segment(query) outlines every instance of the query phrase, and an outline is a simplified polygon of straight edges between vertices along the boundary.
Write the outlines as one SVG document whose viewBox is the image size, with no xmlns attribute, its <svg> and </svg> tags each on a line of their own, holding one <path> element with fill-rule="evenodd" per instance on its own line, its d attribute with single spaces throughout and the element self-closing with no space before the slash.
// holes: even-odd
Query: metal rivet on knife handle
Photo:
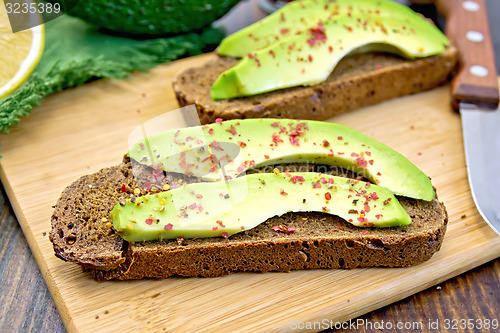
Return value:
<svg viewBox="0 0 500 333">
<path fill-rule="evenodd" d="M 474 1 L 464 1 L 462 4 L 462 8 L 468 11 L 472 11 L 473 12 L 478 11 L 480 7 L 478 3 Z"/>
<path fill-rule="evenodd" d="M 469 31 L 466 33 L 466 37 L 469 41 L 476 42 L 482 42 L 484 39 L 484 35 L 481 33 L 477 31 Z"/>
<path fill-rule="evenodd" d="M 452 42 L 458 48 L 460 55 L 460 73 L 454 78 L 451 87 L 452 108 L 458 109 L 460 102 L 467 103 L 480 104 L 484 107 L 495 109 L 499 102 L 498 82 L 493 50 L 490 33 L 485 0 L 466 1 L 462 0 L 438 0 L 437 7 L 446 18 L 446 25 L 445 32 Z M 483 40 L 474 40 L 474 34 L 476 38 L 478 33 L 482 34 Z M 474 32 L 472 38 L 468 38 L 471 32 Z M 482 66 L 484 70 L 476 66 Z"/>
</svg>

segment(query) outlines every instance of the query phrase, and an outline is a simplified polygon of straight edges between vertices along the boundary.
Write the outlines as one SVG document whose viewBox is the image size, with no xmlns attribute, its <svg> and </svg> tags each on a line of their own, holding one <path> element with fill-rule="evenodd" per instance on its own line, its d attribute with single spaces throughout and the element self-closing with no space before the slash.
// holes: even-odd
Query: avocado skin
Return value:
<svg viewBox="0 0 500 333">
<path fill-rule="evenodd" d="M 94 0 L 74 1 L 53 0 L 49 2 L 62 4 L 64 8 L 71 8 L 67 13 L 82 19 L 97 26 L 118 32 L 139 35 L 178 34 L 197 30 L 206 27 L 229 11 L 239 0 L 223 0 L 219 1 L 201 0 L 114 0 Z"/>
</svg>

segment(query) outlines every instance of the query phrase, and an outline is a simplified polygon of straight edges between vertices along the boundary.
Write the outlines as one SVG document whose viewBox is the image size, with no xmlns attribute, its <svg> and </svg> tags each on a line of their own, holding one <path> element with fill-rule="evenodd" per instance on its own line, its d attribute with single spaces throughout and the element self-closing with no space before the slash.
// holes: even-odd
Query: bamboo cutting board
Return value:
<svg viewBox="0 0 500 333">
<path fill-rule="evenodd" d="M 171 86 L 172 76 L 181 69 L 202 63 L 209 55 L 182 60 L 157 68 L 149 73 L 138 73 L 123 81 L 100 80 L 50 97 L 9 134 L 1 136 L 1 177 L 13 207 L 65 324 L 70 332 L 200 331 L 285 331 L 317 321 L 322 329 L 394 302 L 493 259 L 500 255 L 500 239 L 481 218 L 474 206 L 466 177 L 459 115 L 450 109 L 448 87 L 443 87 L 429 92 L 397 99 L 342 115 L 332 120 L 352 127 L 385 143 L 405 155 L 431 177 L 441 199 L 448 209 L 450 221 L 442 249 L 429 261 L 414 267 L 402 269 L 312 270 L 287 273 L 238 273 L 219 278 L 176 278 L 122 282 L 94 282 L 74 264 L 63 262 L 54 256 L 48 237 L 52 208 L 64 187 L 82 175 L 119 163 L 127 148 L 127 138 L 133 128 L 153 117 L 178 107 Z"/>
</svg>

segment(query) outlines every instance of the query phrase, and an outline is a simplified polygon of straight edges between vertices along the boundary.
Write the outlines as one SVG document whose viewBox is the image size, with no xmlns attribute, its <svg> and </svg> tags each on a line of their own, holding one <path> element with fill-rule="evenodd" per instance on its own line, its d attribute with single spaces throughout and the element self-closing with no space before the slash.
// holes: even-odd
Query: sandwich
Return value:
<svg viewBox="0 0 500 333">
<path fill-rule="evenodd" d="M 388 0 L 336 0 L 304 0 L 292 2 L 266 18 L 229 36 L 222 41 L 214 56 L 201 66 L 186 69 L 178 74 L 173 82 L 173 88 L 180 106 L 196 104 L 202 123 L 212 123 L 218 118 L 226 120 L 264 117 L 323 120 L 345 112 L 393 98 L 432 89 L 449 81 L 457 62 L 457 51 L 437 27 L 407 7 Z"/>
<path fill-rule="evenodd" d="M 254 272 L 287 271 L 302 269 L 374 267 L 408 267 L 427 260 L 441 247 L 448 220 L 445 207 L 439 200 L 429 178 L 406 158 L 385 145 L 346 126 L 318 121 L 261 118 L 255 119 L 223 121 L 219 119 L 213 124 L 167 131 L 139 140 L 132 145 L 120 164 L 77 179 L 63 191 L 55 206 L 51 221 L 50 238 L 57 258 L 77 263 L 96 280 L 158 278 L 165 278 L 173 275 L 191 277 L 215 277 L 242 271 Z"/>
</svg>

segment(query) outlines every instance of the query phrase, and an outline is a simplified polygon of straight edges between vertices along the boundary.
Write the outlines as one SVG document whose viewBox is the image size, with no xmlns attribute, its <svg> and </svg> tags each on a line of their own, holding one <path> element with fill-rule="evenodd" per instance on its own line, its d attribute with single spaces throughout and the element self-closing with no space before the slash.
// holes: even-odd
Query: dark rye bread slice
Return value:
<svg viewBox="0 0 500 333">
<path fill-rule="evenodd" d="M 210 88 L 218 75 L 236 64 L 238 60 L 233 58 L 215 56 L 202 66 L 188 69 L 178 74 L 173 81 L 173 87 L 180 106 L 195 104 L 202 124 L 215 122 L 215 118 L 230 119 L 261 118 L 285 118 L 323 120 L 345 112 L 393 98 L 429 90 L 448 82 L 457 61 L 457 50 L 453 47 L 448 47 L 443 54 L 416 60 L 409 60 L 383 53 L 357 54 L 344 58 L 325 82 L 311 87 L 295 87 L 249 97 L 215 101 L 210 98 Z"/>
<path fill-rule="evenodd" d="M 238 271 L 266 272 L 271 271 L 287 271 L 299 269 L 371 267 L 378 266 L 405 267 L 417 264 L 429 259 L 440 248 L 446 229 L 448 219 L 444 205 L 436 198 L 430 202 L 399 197 L 400 202 L 412 218 L 412 225 L 387 228 L 362 228 L 356 227 L 335 216 L 321 213 L 291 213 L 269 219 L 257 227 L 232 236 L 228 239 L 216 238 L 184 239 L 130 243 L 124 241 L 111 230 L 106 219 L 110 210 L 122 199 L 130 197 L 130 193 L 137 185 L 132 175 L 130 163 L 125 160 L 121 165 L 103 169 L 93 174 L 81 177 L 65 189 L 57 203 L 52 218 L 52 228 L 50 235 L 56 255 L 62 259 L 78 263 L 97 280 L 121 279 L 164 278 L 173 275 L 207 277 L 215 277 Z M 272 226 L 296 227 L 296 231 L 289 234 L 273 231 Z M 123 183 L 128 192 L 122 192 Z"/>
</svg>

